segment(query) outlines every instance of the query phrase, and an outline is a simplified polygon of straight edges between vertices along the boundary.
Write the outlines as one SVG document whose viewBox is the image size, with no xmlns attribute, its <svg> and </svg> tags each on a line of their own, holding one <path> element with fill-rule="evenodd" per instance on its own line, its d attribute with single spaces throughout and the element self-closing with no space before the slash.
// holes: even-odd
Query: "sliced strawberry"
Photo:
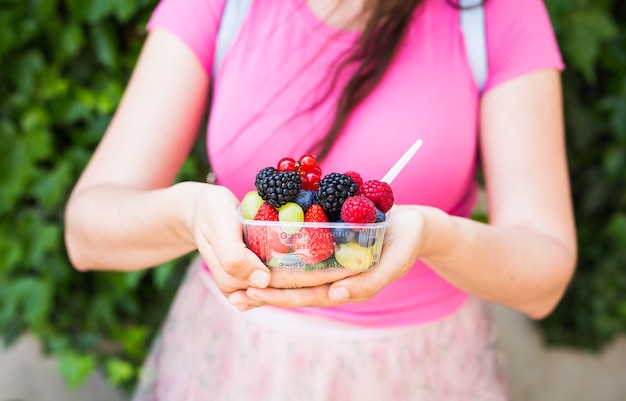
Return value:
<svg viewBox="0 0 626 401">
<path fill-rule="evenodd" d="M 334 240 L 331 232 L 329 228 L 317 228 L 307 227 L 300 230 L 300 232 L 293 236 L 292 245 L 293 252 L 297 254 L 304 263 L 309 264 L 316 264 L 325 260 L 332 256 L 334 252 Z"/>
<path fill-rule="evenodd" d="M 246 244 L 248 248 L 254 252 L 261 260 L 265 261 L 269 260 L 271 256 L 270 252 L 268 252 L 269 248 L 267 245 L 267 227 L 251 225 L 250 224 L 247 228 Z"/>
<path fill-rule="evenodd" d="M 285 237 L 279 227 L 265 226 L 259 226 L 250 224 L 247 228 L 247 245 L 261 260 L 266 261 L 270 260 L 274 252 L 282 253 L 286 253 L 290 250 L 288 237 Z M 279 217 L 277 209 L 266 203 L 262 203 L 253 220 L 262 221 L 279 221 Z"/>
</svg>

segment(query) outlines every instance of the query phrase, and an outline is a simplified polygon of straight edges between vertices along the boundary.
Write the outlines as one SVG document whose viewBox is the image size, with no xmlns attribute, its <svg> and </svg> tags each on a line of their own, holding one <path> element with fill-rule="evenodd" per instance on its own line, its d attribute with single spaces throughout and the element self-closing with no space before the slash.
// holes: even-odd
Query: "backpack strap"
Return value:
<svg viewBox="0 0 626 401">
<path fill-rule="evenodd" d="M 460 0 L 459 4 L 462 8 L 460 12 L 460 22 L 467 54 L 477 87 L 482 94 L 488 75 L 488 60 L 485 27 L 485 19 L 484 8 L 481 0 Z"/>
<path fill-rule="evenodd" d="M 225 56 L 236 37 L 246 17 L 251 4 L 252 0 L 226 0 L 217 36 L 213 68 L 213 76 L 215 76 Z"/>
</svg>

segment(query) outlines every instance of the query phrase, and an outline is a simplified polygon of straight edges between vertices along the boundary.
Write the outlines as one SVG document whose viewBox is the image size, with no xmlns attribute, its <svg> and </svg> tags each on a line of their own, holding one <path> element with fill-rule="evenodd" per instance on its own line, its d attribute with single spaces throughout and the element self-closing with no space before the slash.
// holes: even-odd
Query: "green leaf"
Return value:
<svg viewBox="0 0 626 401">
<path fill-rule="evenodd" d="M 0 195 L 0 212 L 5 212 L 14 208 L 17 201 L 23 192 L 27 187 L 28 178 L 33 168 L 29 161 L 29 157 L 25 140 L 14 136 L 4 138 L 0 143 L 0 182 L 1 186 Z"/>
<path fill-rule="evenodd" d="M 81 387 L 81 386 L 94 370 L 96 363 L 95 355 L 90 355 L 80 354 L 69 350 L 65 350 L 59 355 L 58 362 L 58 369 L 61 376 L 70 389 L 75 390 Z"/>
<path fill-rule="evenodd" d="M 56 224 L 40 223 L 36 225 L 36 232 L 31 238 L 31 242 L 27 259 L 32 266 L 37 266 L 41 271 L 46 272 L 46 260 L 51 253 L 53 253 L 57 246 L 61 241 L 62 235 L 61 228 Z"/>
<path fill-rule="evenodd" d="M 147 270 L 136 270 L 138 271 L 129 272 L 124 275 L 126 287 L 130 289 L 136 289 L 143 277 L 147 274 Z"/>
<path fill-rule="evenodd" d="M 46 280 L 38 279 L 31 277 L 22 277 L 13 281 L 13 283 L 10 287 L 1 289 L 0 297 L 4 309 L 0 312 L 3 317 L 2 321 L 13 315 L 20 313 L 25 322 L 35 327 L 44 324 L 50 310 L 50 305 L 52 293 L 51 285 Z"/>
<path fill-rule="evenodd" d="M 2 235 L 0 238 L 0 278 L 9 274 L 17 266 L 23 255 L 22 244 L 17 240 L 7 235 Z M 5 226 L 1 226 L 0 229 L 0 233 L 9 233 Z"/>
<path fill-rule="evenodd" d="M 106 67 L 110 67 L 111 68 L 116 66 L 118 62 L 117 50 L 118 50 L 117 40 L 115 31 L 111 24 L 103 24 L 93 27 L 91 34 L 96 53 L 96 56 L 100 62 Z"/>
<path fill-rule="evenodd" d="M 118 385 L 127 381 L 135 377 L 137 370 L 133 365 L 128 362 L 118 358 L 111 358 L 106 361 L 105 368 L 106 373 L 110 383 L 114 385 Z"/>
<path fill-rule="evenodd" d="M 617 242 L 622 246 L 626 248 L 626 213 L 619 213 L 612 217 L 608 224 L 608 234 Z"/>
<path fill-rule="evenodd" d="M 137 11 L 138 6 L 137 2 L 130 1 L 124 0 L 110 0 L 115 14 L 120 22 L 127 22 L 134 16 Z"/>
<path fill-rule="evenodd" d="M 21 118 L 21 128 L 23 132 L 24 142 L 27 148 L 27 152 L 30 158 L 32 163 L 48 158 L 53 152 L 52 134 L 49 125 L 49 116 L 41 107 L 33 106 L 28 109 Z"/>
<path fill-rule="evenodd" d="M 121 344 L 124 350 L 130 357 L 138 359 L 142 358 L 145 353 L 146 343 L 148 336 L 148 329 L 144 326 L 133 326 L 125 328 L 118 333 L 115 336 Z"/>
<path fill-rule="evenodd" d="M 62 207 L 62 203 L 66 200 L 70 190 L 74 183 L 74 177 L 72 173 L 72 165 L 70 160 L 65 159 L 60 161 L 55 165 L 44 175 L 42 175 L 37 179 L 32 188 L 32 193 L 38 201 L 40 205 L 50 212 L 57 208 Z"/>
<path fill-rule="evenodd" d="M 610 15 L 604 10 L 592 8 L 572 10 L 564 22 L 564 29 L 567 33 L 567 38 L 564 45 L 564 51 L 570 64 L 579 69 L 588 81 L 595 79 L 594 66 L 596 62 L 602 46 L 606 41 L 615 37 L 618 31 Z"/>
<path fill-rule="evenodd" d="M 26 50 L 23 54 L 17 55 L 16 64 L 9 72 L 10 77 L 13 83 L 17 85 L 18 89 L 24 93 L 29 93 L 33 92 L 36 86 L 37 80 L 36 76 L 45 68 L 45 60 L 40 50 Z"/>
<path fill-rule="evenodd" d="M 619 146 L 615 146 L 608 149 L 605 156 L 604 155 L 603 166 L 605 171 L 609 177 L 614 176 L 622 177 L 624 172 L 626 169 L 626 148 Z"/>
</svg>

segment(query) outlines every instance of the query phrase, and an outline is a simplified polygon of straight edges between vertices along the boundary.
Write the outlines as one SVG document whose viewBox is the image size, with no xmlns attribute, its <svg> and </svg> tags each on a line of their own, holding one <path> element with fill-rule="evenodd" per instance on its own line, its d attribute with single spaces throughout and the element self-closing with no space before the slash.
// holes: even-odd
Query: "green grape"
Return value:
<svg viewBox="0 0 626 401">
<path fill-rule="evenodd" d="M 241 210 L 243 218 L 249 220 L 253 220 L 259 208 L 264 201 L 259 195 L 257 191 L 249 191 L 244 197 L 241 203 Z"/>
<path fill-rule="evenodd" d="M 300 223 L 304 221 L 304 212 L 302 208 L 297 203 L 293 202 L 289 202 L 282 206 L 278 209 L 279 217 L 279 221 L 283 222 L 287 222 Z M 293 234 L 301 230 L 299 225 L 294 226 L 290 225 L 288 226 L 283 226 L 283 229 L 286 233 Z"/>
</svg>

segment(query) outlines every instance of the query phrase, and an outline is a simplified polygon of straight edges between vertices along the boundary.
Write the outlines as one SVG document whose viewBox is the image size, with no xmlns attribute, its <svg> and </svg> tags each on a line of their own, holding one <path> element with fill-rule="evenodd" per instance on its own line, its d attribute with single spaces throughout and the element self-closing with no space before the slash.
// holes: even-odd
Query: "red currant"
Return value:
<svg viewBox="0 0 626 401">
<path fill-rule="evenodd" d="M 299 161 L 300 165 L 299 169 L 303 172 L 309 172 L 313 171 L 314 168 L 317 167 L 317 161 L 315 155 L 306 154 L 301 157 Z"/>
<path fill-rule="evenodd" d="M 308 190 L 317 190 L 320 184 L 320 179 L 321 181 L 320 175 L 316 174 L 312 172 L 306 172 L 302 177 L 302 181 L 303 189 Z"/>
<path fill-rule="evenodd" d="M 298 164 L 294 159 L 287 157 L 282 159 L 278 162 L 277 169 L 279 171 L 290 172 L 294 172 L 298 170 Z"/>
</svg>

